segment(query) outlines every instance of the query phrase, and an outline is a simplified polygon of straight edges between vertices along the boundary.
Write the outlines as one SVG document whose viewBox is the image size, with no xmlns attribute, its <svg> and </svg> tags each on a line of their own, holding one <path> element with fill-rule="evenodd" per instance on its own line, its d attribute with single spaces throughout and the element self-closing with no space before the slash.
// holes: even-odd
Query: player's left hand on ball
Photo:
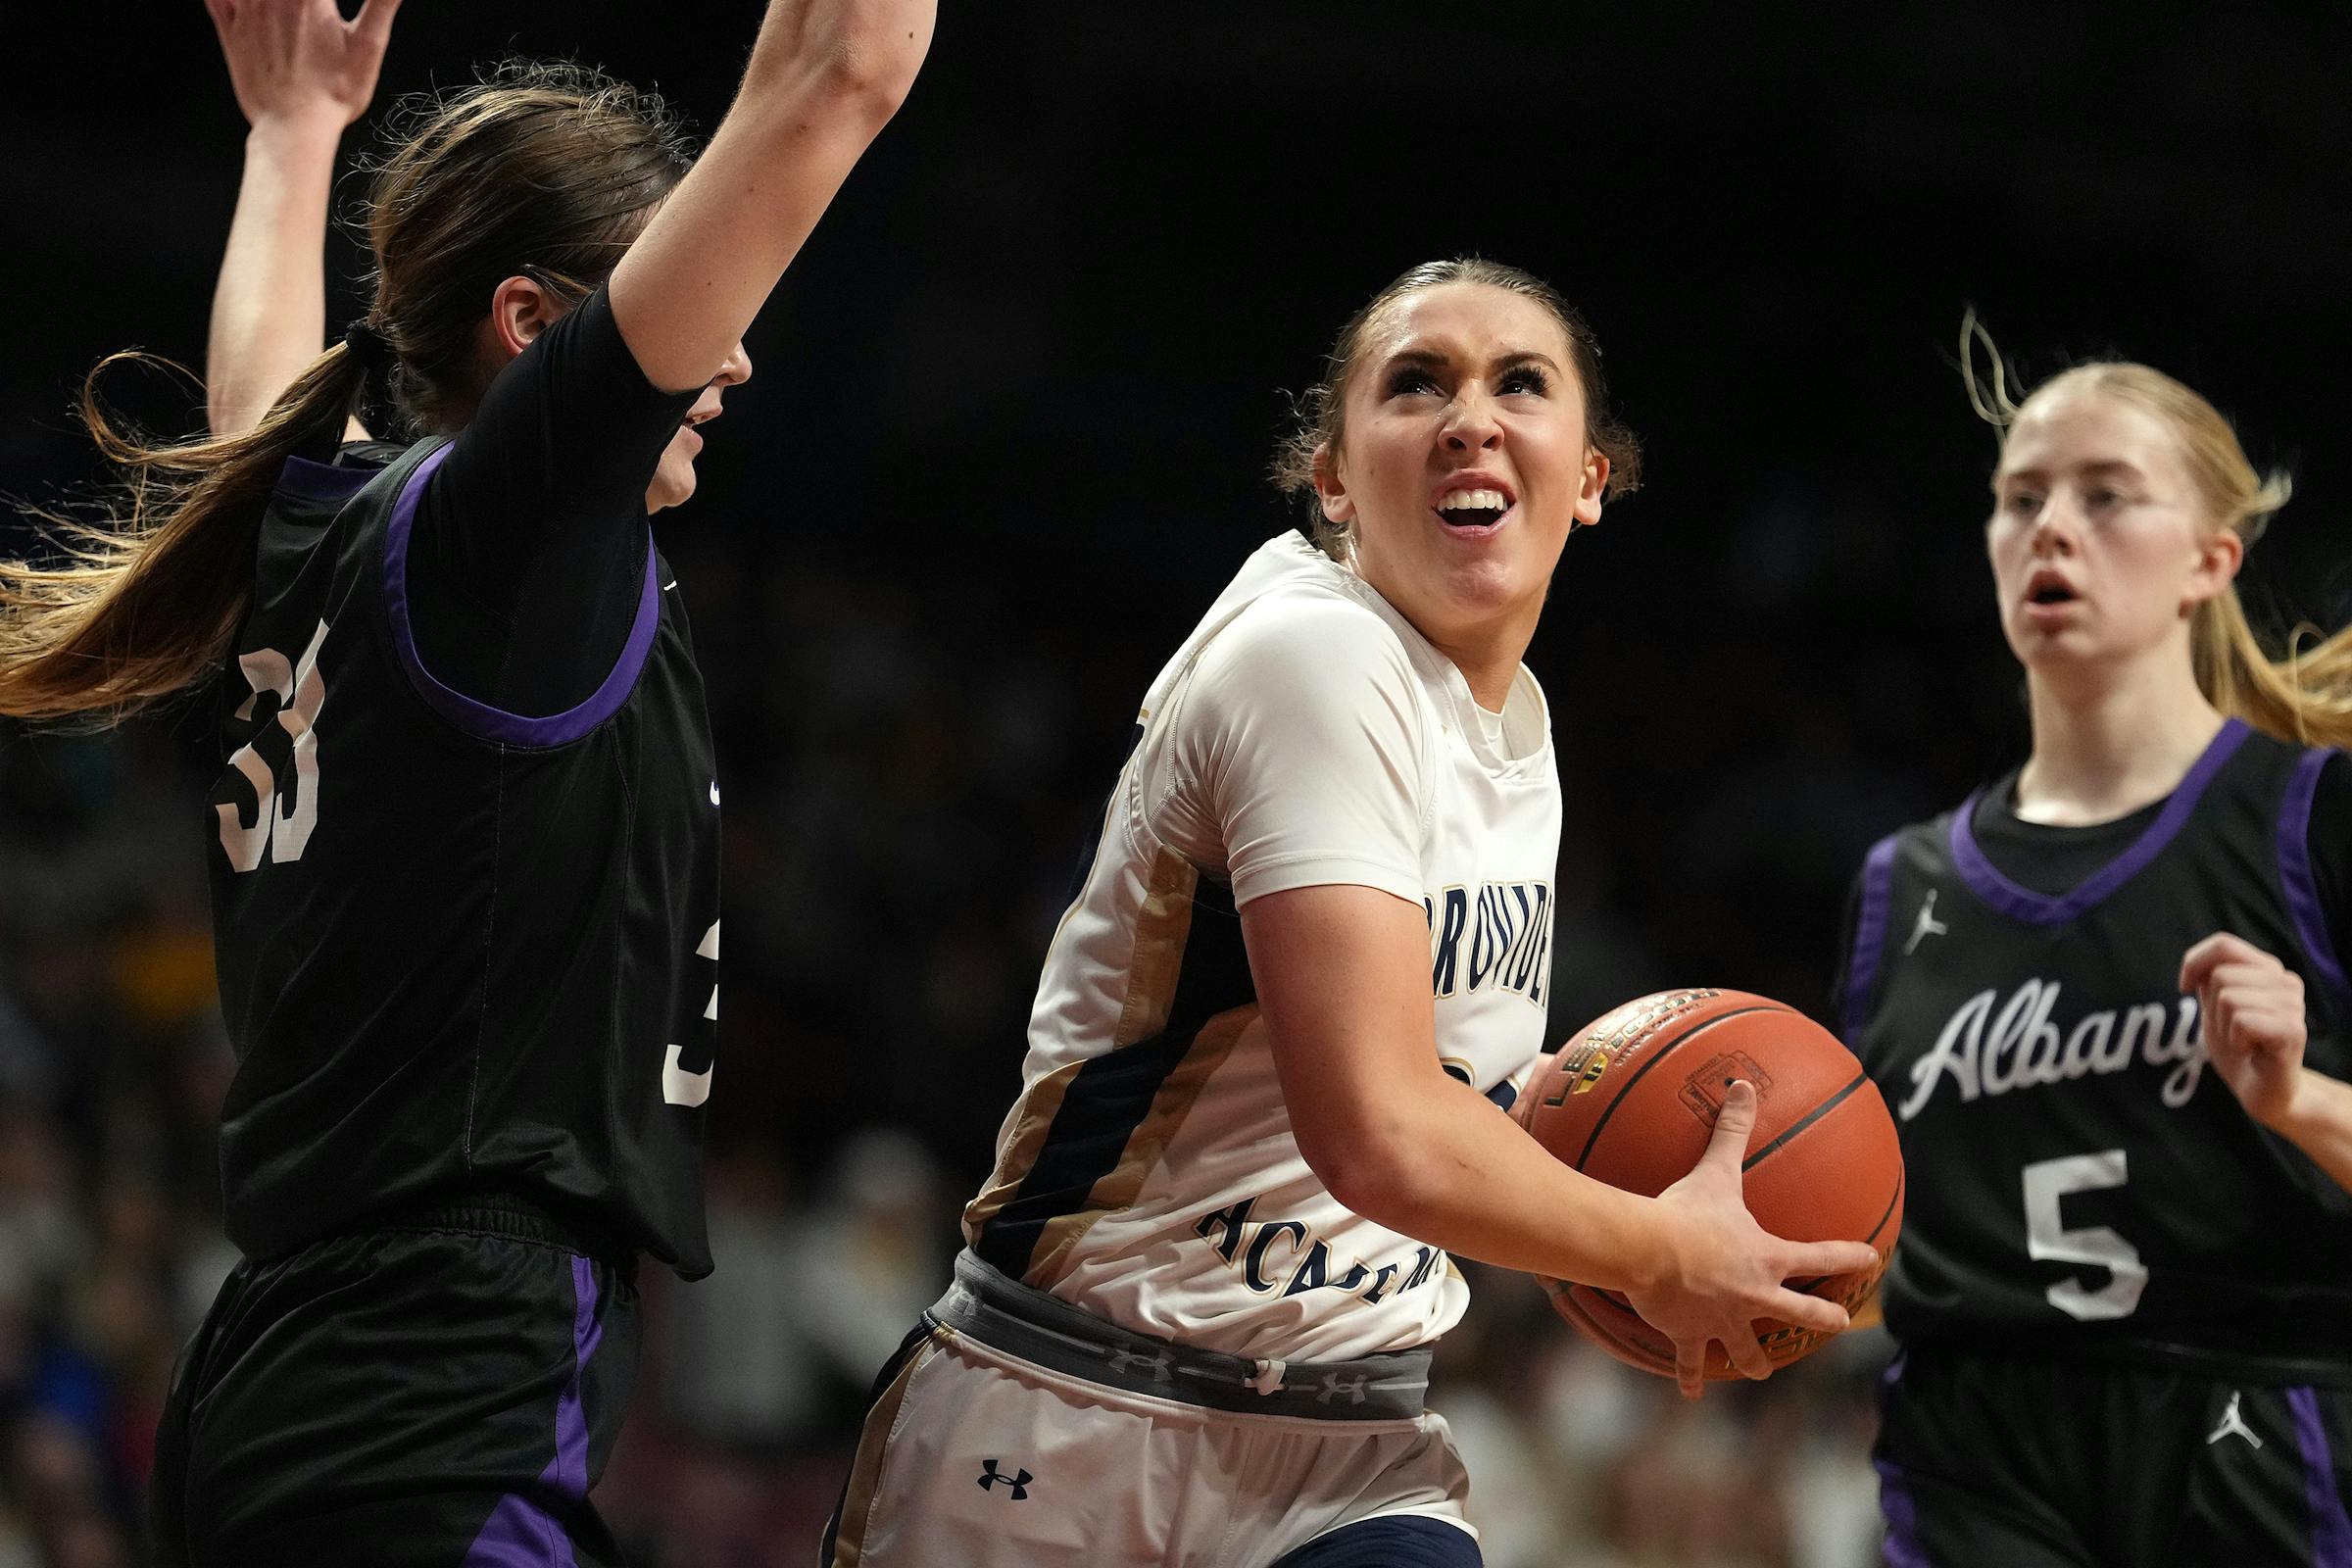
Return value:
<svg viewBox="0 0 2352 1568">
<path fill-rule="evenodd" d="M 1836 1302 L 1789 1289 L 1785 1281 L 1857 1271 L 1877 1263 L 1877 1251 L 1860 1242 L 1796 1243 L 1770 1235 L 1757 1224 L 1743 1202 L 1741 1163 L 1758 1117 L 1759 1098 L 1753 1084 L 1742 1079 L 1730 1086 L 1704 1154 L 1690 1172 L 1660 1195 L 1657 1202 L 1669 1221 L 1670 1244 L 1676 1259 L 1666 1278 L 1626 1295 L 1636 1312 L 1675 1344 L 1677 1384 L 1686 1399 L 1701 1396 L 1709 1344 L 1721 1344 L 1732 1366 L 1750 1379 L 1768 1378 L 1774 1367 L 1754 1332 L 1757 1320 L 1774 1319 L 1829 1335 L 1849 1327 L 1848 1313 Z"/>
<path fill-rule="evenodd" d="M 2230 933 L 2217 933 L 2194 945 L 2182 958 L 2179 989 L 2197 998 L 2205 1047 L 2211 1064 L 2256 1121 L 2269 1125 L 2287 1110 L 2302 1073 L 2307 1026 L 2303 981 L 2276 956 Z"/>
</svg>

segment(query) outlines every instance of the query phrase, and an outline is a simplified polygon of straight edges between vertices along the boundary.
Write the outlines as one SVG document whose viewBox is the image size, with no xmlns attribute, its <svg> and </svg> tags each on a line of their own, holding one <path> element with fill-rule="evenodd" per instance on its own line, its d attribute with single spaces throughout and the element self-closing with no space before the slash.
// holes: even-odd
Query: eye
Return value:
<svg viewBox="0 0 2352 1568">
<path fill-rule="evenodd" d="M 1393 398 L 1437 392 L 1438 388 L 1436 380 L 1426 368 L 1416 365 L 1404 365 L 1393 369 L 1386 382 L 1387 395 Z"/>
<path fill-rule="evenodd" d="M 2038 493 L 2023 490 L 2009 492 L 2002 500 L 2002 510 L 2009 514 L 2020 517 L 2031 517 L 2040 510 L 2043 499 Z"/>
<path fill-rule="evenodd" d="M 1523 365 L 1507 370 L 1497 383 L 1497 393 L 1505 395 L 1520 393 L 1542 396 L 1546 395 L 1550 388 L 1549 378 L 1541 368 L 1533 365 Z"/>
<path fill-rule="evenodd" d="M 2106 487 L 2098 487 L 2087 492 L 2084 498 L 2086 506 L 2093 509 L 2105 510 L 2121 503 L 2124 499 L 2120 491 Z"/>
</svg>

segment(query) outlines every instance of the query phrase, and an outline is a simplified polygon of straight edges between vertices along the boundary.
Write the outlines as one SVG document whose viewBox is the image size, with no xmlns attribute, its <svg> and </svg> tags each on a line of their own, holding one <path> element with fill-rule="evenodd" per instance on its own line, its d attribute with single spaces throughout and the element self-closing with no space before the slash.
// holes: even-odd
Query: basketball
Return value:
<svg viewBox="0 0 2352 1568">
<path fill-rule="evenodd" d="M 1862 1240 L 1878 1250 L 1879 1264 L 1863 1272 L 1789 1282 L 1791 1288 L 1838 1301 L 1851 1313 L 1875 1289 L 1900 1231 L 1904 1176 L 1895 1127 L 1879 1092 L 1841 1042 L 1803 1014 L 1768 998 L 1730 990 L 1690 989 L 1654 994 L 1622 1004 L 1572 1036 L 1542 1069 L 1515 1108 L 1516 1119 L 1554 1155 L 1585 1175 L 1652 1198 L 1689 1173 L 1704 1152 L 1730 1083 L 1744 1077 L 1758 1090 L 1757 1121 L 1743 1162 L 1744 1201 L 1762 1229 L 1790 1241 Z M 1545 1281 L 1555 1308 L 1576 1328 L 1610 1353 L 1642 1370 L 1674 1376 L 1674 1345 L 1636 1314 L 1621 1295 L 1580 1284 Z M 1776 1369 L 1807 1355 L 1830 1336 L 1778 1321 L 1759 1320 L 1758 1339 Z M 1740 1377 L 1718 1345 L 1710 1345 L 1704 1375 L 1716 1382 Z"/>
</svg>

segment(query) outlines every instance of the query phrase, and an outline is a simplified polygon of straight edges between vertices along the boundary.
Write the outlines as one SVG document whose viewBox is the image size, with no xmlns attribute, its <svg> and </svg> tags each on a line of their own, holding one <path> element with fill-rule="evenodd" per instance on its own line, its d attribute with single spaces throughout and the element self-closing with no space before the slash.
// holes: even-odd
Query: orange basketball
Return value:
<svg viewBox="0 0 2352 1568">
<path fill-rule="evenodd" d="M 1514 1109 L 1517 1120 L 1554 1155 L 1600 1182 L 1653 1197 L 1687 1174 L 1704 1152 L 1730 1082 L 1745 1077 L 1759 1092 L 1758 1119 L 1743 1162 L 1746 1206 L 1764 1230 L 1793 1241 L 1862 1240 L 1877 1248 L 1880 1262 L 1870 1270 L 1790 1284 L 1855 1310 L 1876 1286 L 1900 1231 L 1904 1176 L 1895 1128 L 1878 1090 L 1842 1043 L 1799 1012 L 1764 997 L 1729 990 L 1695 989 L 1657 993 L 1620 1005 L 1570 1038 L 1543 1067 Z M 1588 1338 L 1627 1363 L 1667 1377 L 1674 1374 L 1673 1344 L 1639 1317 L 1619 1294 L 1570 1282 L 1545 1281 L 1556 1309 Z M 1816 1332 L 1770 1320 L 1757 1323 L 1761 1346 L 1776 1367 L 1800 1359 L 1827 1337 Z M 1705 1375 L 1713 1381 L 1739 1377 L 1719 1346 L 1710 1346 Z"/>
</svg>

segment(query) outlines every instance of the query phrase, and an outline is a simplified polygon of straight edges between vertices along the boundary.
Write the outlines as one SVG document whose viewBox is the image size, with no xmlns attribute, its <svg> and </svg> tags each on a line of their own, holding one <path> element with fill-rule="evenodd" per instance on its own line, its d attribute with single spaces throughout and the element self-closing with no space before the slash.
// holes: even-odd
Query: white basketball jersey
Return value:
<svg viewBox="0 0 2352 1568">
<path fill-rule="evenodd" d="M 1422 905 L 1429 923 L 1438 1054 L 1446 1070 L 1508 1108 L 1543 1046 L 1561 805 L 1543 694 L 1523 667 L 1500 716 L 1480 710 L 1458 669 L 1358 577 L 1293 532 L 1258 549 L 1153 683 L 1082 885 L 1049 951 L 1033 1011 L 1022 1092 L 1000 1136 L 995 1176 L 964 1214 L 968 1245 L 1003 1272 L 1131 1329 L 1235 1355 L 1315 1361 L 1409 1348 L 1438 1337 L 1461 1316 L 1467 1288 L 1443 1252 L 1354 1215 L 1326 1193 L 1298 1152 L 1253 995 L 1236 906 L 1300 885 L 1362 884 Z"/>
</svg>

